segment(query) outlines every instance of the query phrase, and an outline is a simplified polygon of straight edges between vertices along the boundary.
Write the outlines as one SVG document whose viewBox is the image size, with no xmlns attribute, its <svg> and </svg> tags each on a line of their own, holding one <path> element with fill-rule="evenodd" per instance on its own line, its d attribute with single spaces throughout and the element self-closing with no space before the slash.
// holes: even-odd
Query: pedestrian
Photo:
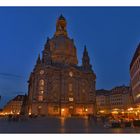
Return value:
<svg viewBox="0 0 140 140">
<path fill-rule="evenodd" d="M 88 114 L 88 121 L 90 121 L 91 117 L 90 119 L 90 114 Z"/>
<path fill-rule="evenodd" d="M 121 118 L 121 128 L 124 128 L 125 126 L 125 124 L 123 118 Z"/>
<path fill-rule="evenodd" d="M 102 116 L 102 121 L 103 125 L 105 122 L 105 118 L 106 117 Z"/>
<path fill-rule="evenodd" d="M 94 114 L 92 117 L 95 124 L 97 123 L 97 118 Z"/>
<path fill-rule="evenodd" d="M 132 119 L 131 124 L 131 128 L 134 128 L 134 124 Z"/>
</svg>

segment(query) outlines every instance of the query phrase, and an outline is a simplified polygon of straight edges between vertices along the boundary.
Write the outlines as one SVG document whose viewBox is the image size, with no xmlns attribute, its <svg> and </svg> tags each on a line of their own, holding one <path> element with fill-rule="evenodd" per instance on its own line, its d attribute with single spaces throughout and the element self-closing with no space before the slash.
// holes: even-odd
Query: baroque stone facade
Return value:
<svg viewBox="0 0 140 140">
<path fill-rule="evenodd" d="M 40 115 L 58 115 L 63 116 L 80 115 L 95 114 L 96 110 L 95 103 L 95 84 L 96 76 L 92 68 L 86 47 L 84 49 L 82 61 L 82 65 L 80 67 L 78 64 L 76 48 L 74 42 L 74 40 L 69 38 L 66 27 L 67 23 L 65 18 L 61 15 L 58 19 L 56 25 L 56 31 L 54 35 L 51 39 L 48 38 L 45 44 L 44 49 L 42 52 L 42 57 L 39 55 L 34 69 L 33 70 L 30 75 L 28 89 L 28 96 L 29 100 L 28 107 L 29 114 Z"/>
</svg>

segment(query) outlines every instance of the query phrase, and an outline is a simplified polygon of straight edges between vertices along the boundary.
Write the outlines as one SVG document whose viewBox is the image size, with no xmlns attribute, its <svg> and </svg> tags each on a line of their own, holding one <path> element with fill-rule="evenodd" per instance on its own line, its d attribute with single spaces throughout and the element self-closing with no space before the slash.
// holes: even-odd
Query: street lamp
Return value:
<svg viewBox="0 0 140 140">
<path fill-rule="evenodd" d="M 60 110 L 63 112 L 66 110 L 63 108 Z"/>
<path fill-rule="evenodd" d="M 63 107 L 61 110 L 61 116 L 64 116 L 65 114 L 65 109 Z"/>
<path fill-rule="evenodd" d="M 128 108 L 128 111 L 132 111 L 133 110 L 132 106 L 131 108 Z"/>
</svg>

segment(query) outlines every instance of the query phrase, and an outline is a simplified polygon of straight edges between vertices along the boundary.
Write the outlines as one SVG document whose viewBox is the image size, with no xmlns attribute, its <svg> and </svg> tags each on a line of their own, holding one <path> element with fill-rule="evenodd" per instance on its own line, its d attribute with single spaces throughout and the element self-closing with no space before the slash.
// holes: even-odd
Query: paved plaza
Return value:
<svg viewBox="0 0 140 140">
<path fill-rule="evenodd" d="M 37 118 L 29 118 L 28 120 L 24 121 L 9 121 L 5 119 L 0 118 L 0 133 L 140 133 L 140 128 L 104 128 L 103 124 L 100 122 L 96 123 L 96 124 L 91 120 L 89 120 L 85 118 L 74 118 L 76 117 L 68 118 L 50 117 L 41 117 Z"/>
</svg>

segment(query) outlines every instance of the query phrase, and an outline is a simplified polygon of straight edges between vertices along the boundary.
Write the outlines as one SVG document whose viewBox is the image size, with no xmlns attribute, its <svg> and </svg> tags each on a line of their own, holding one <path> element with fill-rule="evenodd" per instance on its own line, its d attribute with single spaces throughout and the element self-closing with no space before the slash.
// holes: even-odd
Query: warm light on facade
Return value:
<svg viewBox="0 0 140 140">
<path fill-rule="evenodd" d="M 1 111 L 0 115 L 4 115 L 3 111 L 2 113 Z"/>
<path fill-rule="evenodd" d="M 136 97 L 139 98 L 140 96 L 140 92 L 139 95 L 138 93 Z"/>
<path fill-rule="evenodd" d="M 69 73 L 70 78 L 71 77 L 73 76 L 73 72 L 71 70 Z"/>
<path fill-rule="evenodd" d="M 73 106 L 68 107 L 71 109 L 73 109 Z"/>
<path fill-rule="evenodd" d="M 128 109 L 128 111 L 132 111 L 134 109 L 132 107 Z"/>
<path fill-rule="evenodd" d="M 64 108 L 62 108 L 61 111 L 61 116 L 65 117 L 66 116 L 66 112 Z"/>
<path fill-rule="evenodd" d="M 43 108 L 41 107 L 43 106 L 38 106 L 39 109 Z"/>
<path fill-rule="evenodd" d="M 102 113 L 106 112 L 103 110 L 98 111 L 101 113 Z"/>
<path fill-rule="evenodd" d="M 112 109 L 115 111 L 120 110 L 117 108 Z"/>
<path fill-rule="evenodd" d="M 61 111 L 64 112 L 66 110 L 62 108 Z"/>
<path fill-rule="evenodd" d="M 31 108 L 30 106 L 28 115 L 31 115 Z"/>
<path fill-rule="evenodd" d="M 112 114 L 118 114 L 118 111 L 112 111 Z"/>
<path fill-rule="evenodd" d="M 74 101 L 73 97 L 71 97 L 70 96 L 69 101 L 73 102 L 71 101 Z"/>
<path fill-rule="evenodd" d="M 87 112 L 88 110 L 86 107 L 85 111 Z"/>
</svg>

